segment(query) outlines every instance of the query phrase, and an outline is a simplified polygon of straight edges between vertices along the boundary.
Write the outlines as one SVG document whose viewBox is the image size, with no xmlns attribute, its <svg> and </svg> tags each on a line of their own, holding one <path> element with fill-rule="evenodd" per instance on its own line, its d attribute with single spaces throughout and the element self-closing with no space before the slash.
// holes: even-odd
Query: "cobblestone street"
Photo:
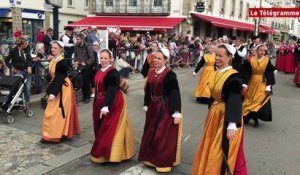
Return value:
<svg viewBox="0 0 300 175">
<path fill-rule="evenodd" d="M 27 132 L 23 131 L 7 126 L 1 125 L 0 130 L 0 150 L 1 154 L 0 159 L 0 170 L 1 174 L 5 175 L 9 175 L 14 174 L 44 162 L 45 161 L 52 159 L 62 154 L 72 150 L 74 147 L 64 143 L 55 145 L 45 144 L 40 144 L 40 136 Z"/>
</svg>

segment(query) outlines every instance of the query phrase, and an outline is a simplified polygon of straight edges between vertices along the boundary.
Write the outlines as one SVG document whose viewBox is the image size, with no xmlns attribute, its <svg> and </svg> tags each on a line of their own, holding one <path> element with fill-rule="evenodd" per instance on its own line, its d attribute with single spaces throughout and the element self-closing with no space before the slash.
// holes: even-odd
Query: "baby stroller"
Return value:
<svg viewBox="0 0 300 175">
<path fill-rule="evenodd" d="M 25 112 L 27 117 L 31 117 L 34 115 L 33 111 L 27 108 L 26 105 L 24 93 L 23 88 L 24 87 L 27 80 L 27 77 L 23 78 L 23 76 L 19 75 L 16 75 L 12 76 L 1 76 L 0 79 L 0 106 L 2 110 L 6 113 L 3 118 L 3 121 L 10 124 L 14 122 L 14 116 L 11 115 L 11 111 L 14 109 L 21 109 Z"/>
</svg>

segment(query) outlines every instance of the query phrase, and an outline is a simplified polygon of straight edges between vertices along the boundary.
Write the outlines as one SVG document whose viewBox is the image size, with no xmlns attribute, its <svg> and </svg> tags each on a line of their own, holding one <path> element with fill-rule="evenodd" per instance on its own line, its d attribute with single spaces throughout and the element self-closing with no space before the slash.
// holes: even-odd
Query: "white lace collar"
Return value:
<svg viewBox="0 0 300 175">
<path fill-rule="evenodd" d="M 163 68 L 158 68 L 154 71 L 158 74 L 159 74 L 163 72 L 166 67 L 166 66 L 161 67 Z"/>
<path fill-rule="evenodd" d="M 101 71 L 104 72 L 110 67 L 112 66 L 110 65 L 106 66 L 108 67 L 102 68 L 101 67 Z"/>
</svg>

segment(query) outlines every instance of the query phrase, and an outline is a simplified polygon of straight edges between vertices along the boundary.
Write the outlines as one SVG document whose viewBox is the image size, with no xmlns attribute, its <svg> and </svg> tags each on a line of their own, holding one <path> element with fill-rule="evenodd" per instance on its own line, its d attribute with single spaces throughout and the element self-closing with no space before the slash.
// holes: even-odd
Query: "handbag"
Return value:
<svg viewBox="0 0 300 175">
<path fill-rule="evenodd" d="M 129 87 L 129 86 L 124 79 L 121 78 L 120 81 L 120 89 L 125 93 L 127 93 L 127 91 Z"/>
</svg>

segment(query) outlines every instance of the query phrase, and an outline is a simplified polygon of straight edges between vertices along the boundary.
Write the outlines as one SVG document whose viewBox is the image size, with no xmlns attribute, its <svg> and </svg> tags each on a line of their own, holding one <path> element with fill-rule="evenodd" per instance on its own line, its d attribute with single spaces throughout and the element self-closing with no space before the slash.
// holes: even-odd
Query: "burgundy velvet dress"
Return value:
<svg viewBox="0 0 300 175">
<path fill-rule="evenodd" d="M 177 147 L 179 147 L 178 143 L 180 128 L 180 124 L 174 124 L 174 119 L 172 116 L 173 112 L 176 111 L 181 112 L 181 105 L 180 94 L 176 74 L 167 68 L 165 68 L 161 74 L 157 74 L 154 69 L 150 69 L 148 75 L 145 92 L 145 105 L 149 107 L 146 113 L 146 118 L 144 130 L 144 134 L 142 140 L 138 160 L 143 161 L 149 162 L 156 167 L 171 167 L 175 164 L 178 151 Z"/>
<path fill-rule="evenodd" d="M 277 57 L 275 67 L 276 65 L 276 70 L 281 71 L 285 70 L 284 69 L 284 63 L 286 51 L 286 48 L 283 46 L 279 48 L 277 52 Z"/>
<path fill-rule="evenodd" d="M 295 47 L 293 46 L 288 45 L 290 46 L 288 46 L 287 55 L 285 56 L 284 67 L 284 72 L 287 73 L 294 73 L 295 71 L 295 58 L 294 51 Z"/>
</svg>

